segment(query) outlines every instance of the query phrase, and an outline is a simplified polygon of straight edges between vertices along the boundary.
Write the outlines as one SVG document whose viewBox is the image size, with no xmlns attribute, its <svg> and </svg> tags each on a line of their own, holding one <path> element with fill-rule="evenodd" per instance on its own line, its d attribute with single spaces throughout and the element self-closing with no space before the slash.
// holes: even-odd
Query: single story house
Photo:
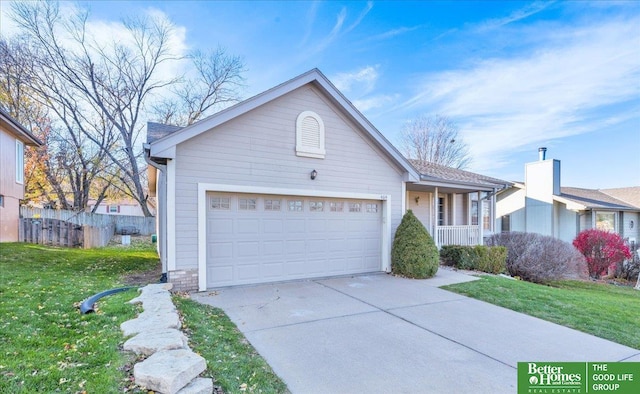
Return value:
<svg viewBox="0 0 640 394">
<path fill-rule="evenodd" d="M 0 242 L 16 242 L 19 238 L 19 212 L 20 200 L 24 199 L 25 163 L 25 145 L 38 146 L 43 144 L 32 133 L 14 119 L 5 111 L 0 108 Z"/>
<path fill-rule="evenodd" d="M 513 231 L 534 232 L 555 237 L 571 243 L 578 233 L 586 229 L 596 228 L 616 232 L 629 241 L 635 243 L 640 239 L 640 186 L 614 189 L 590 189 L 561 186 L 561 162 L 555 159 L 547 161 L 545 148 L 541 148 L 540 161 L 525 164 L 525 182 L 514 182 L 512 187 L 498 192 L 497 199 L 497 219 L 496 228 L 503 232 Z"/>
<path fill-rule="evenodd" d="M 187 127 L 180 127 L 150 123 L 145 151 L 150 171 L 150 196 L 157 198 L 159 249 L 164 272 L 177 289 L 188 290 L 390 270 L 390 251 L 395 230 L 407 209 L 413 209 L 439 245 L 450 243 L 481 244 L 484 234 L 494 231 L 495 195 L 508 182 L 434 165 L 413 165 L 351 104 L 319 70 L 314 69 Z"/>
<path fill-rule="evenodd" d="M 105 200 L 101 201 L 95 211 L 95 213 L 112 215 L 135 216 L 144 216 L 142 209 L 137 201 L 122 199 L 120 200 Z M 90 201 L 86 210 L 88 212 L 92 212 L 96 204 L 96 201 Z"/>
</svg>

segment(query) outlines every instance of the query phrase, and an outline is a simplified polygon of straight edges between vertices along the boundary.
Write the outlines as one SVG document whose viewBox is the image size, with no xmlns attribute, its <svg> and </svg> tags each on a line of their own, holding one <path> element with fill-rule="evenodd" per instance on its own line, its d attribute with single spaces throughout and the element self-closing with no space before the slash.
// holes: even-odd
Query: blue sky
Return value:
<svg viewBox="0 0 640 394">
<path fill-rule="evenodd" d="M 280 2 L 166 1 L 91 1 L 91 23 L 104 31 L 117 28 L 122 17 L 147 14 L 165 17 L 175 25 L 174 48 L 177 53 L 220 46 L 242 57 L 247 67 L 245 97 L 250 97 L 317 66 L 391 142 L 397 145 L 403 123 L 422 114 L 442 114 L 459 124 L 461 137 L 470 147 L 472 161 L 468 170 L 508 180 L 523 180 L 525 163 L 537 160 L 537 147 L 547 146 L 549 158 L 561 159 L 563 186 L 604 188 L 640 185 L 640 1 L 612 1 L 530 2 L 508 1 L 345 2 L 337 1 L 317 2 L 295 1 Z M 6 17 L 7 3 L 2 1 L 0 12 L 3 34 L 12 31 Z"/>
</svg>

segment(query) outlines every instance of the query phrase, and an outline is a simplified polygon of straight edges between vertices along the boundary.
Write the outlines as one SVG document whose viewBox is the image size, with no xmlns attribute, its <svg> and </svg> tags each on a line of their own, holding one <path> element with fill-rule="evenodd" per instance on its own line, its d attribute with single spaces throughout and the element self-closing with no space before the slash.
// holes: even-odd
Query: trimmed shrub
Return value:
<svg viewBox="0 0 640 394">
<path fill-rule="evenodd" d="M 440 257 L 444 265 L 453 266 L 459 269 L 465 269 L 469 270 L 474 269 L 474 264 L 472 260 L 470 251 L 469 247 L 458 245 L 443 245 L 440 250 Z"/>
<path fill-rule="evenodd" d="M 475 270 L 497 274 L 505 271 L 507 254 L 507 250 L 505 247 L 497 246 L 490 247 L 482 245 L 473 246 L 447 245 L 441 248 L 440 252 L 440 256 L 444 264 L 452 266 L 461 269 Z"/>
<path fill-rule="evenodd" d="M 439 264 L 439 256 L 437 248 L 432 238 L 422 224 L 415 216 L 411 210 L 408 210 L 397 229 L 395 235 L 391 253 L 392 273 L 411 278 L 417 278 L 419 279 L 432 277 L 436 274 Z"/>
<path fill-rule="evenodd" d="M 500 246 L 506 246 L 507 252 L 506 269 L 511 276 L 518 277 L 524 280 L 536 283 L 545 283 L 553 280 L 566 279 L 588 279 L 588 272 L 586 262 L 581 253 L 570 244 L 549 236 L 545 236 L 535 233 L 510 232 L 492 235 L 487 241 L 487 245 Z"/>
<path fill-rule="evenodd" d="M 475 267 L 478 271 L 496 274 L 506 271 L 507 248 L 503 246 L 492 246 L 478 245 L 473 247 L 474 252 L 476 256 L 476 260 Z"/>
<path fill-rule="evenodd" d="M 618 264 L 620 264 L 626 259 L 631 259 L 631 254 L 629 248 L 619 234 L 602 230 L 594 229 L 581 231 L 574 240 L 573 245 L 585 256 L 589 271 L 590 276 L 596 279 L 607 274 L 609 269 L 616 270 Z"/>
</svg>

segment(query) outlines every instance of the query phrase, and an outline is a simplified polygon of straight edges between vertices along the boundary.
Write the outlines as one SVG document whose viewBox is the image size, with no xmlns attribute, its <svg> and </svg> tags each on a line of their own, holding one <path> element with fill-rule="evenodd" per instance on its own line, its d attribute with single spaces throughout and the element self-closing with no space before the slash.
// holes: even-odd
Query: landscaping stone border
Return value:
<svg viewBox="0 0 640 394">
<path fill-rule="evenodd" d="M 122 323 L 120 327 L 125 337 L 135 335 L 124 342 L 124 350 L 133 352 L 138 355 L 148 356 L 146 359 L 134 365 L 134 377 L 136 384 L 161 394 L 213 394 L 213 382 L 211 378 L 200 378 L 199 375 L 206 370 L 206 360 L 189 348 L 187 337 L 180 331 L 181 325 L 177 310 L 171 299 L 170 291 L 172 287 L 171 283 L 149 284 L 139 289 L 141 294 L 128 302 L 132 304 L 142 304 L 144 311 L 136 318 Z"/>
</svg>

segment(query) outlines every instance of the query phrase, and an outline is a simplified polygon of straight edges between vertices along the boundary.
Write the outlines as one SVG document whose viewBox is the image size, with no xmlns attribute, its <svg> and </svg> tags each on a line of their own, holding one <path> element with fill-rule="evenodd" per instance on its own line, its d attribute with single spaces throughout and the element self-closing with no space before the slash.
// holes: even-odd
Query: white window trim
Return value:
<svg viewBox="0 0 640 394">
<path fill-rule="evenodd" d="M 198 219 L 197 223 L 198 233 L 198 285 L 199 291 L 207 291 L 207 269 L 206 265 L 207 249 L 207 192 L 227 192 L 257 194 L 309 197 L 372 200 L 381 201 L 382 230 L 381 241 L 381 271 L 390 272 L 391 268 L 390 254 L 391 246 L 391 196 L 387 194 L 354 193 L 297 189 L 288 189 L 254 186 L 247 186 L 220 184 L 198 183 Z"/>
<path fill-rule="evenodd" d="M 16 183 L 20 184 L 24 184 L 24 145 L 22 141 L 16 140 Z"/>
<path fill-rule="evenodd" d="M 296 155 L 299 156 L 324 159 L 326 153 L 325 148 L 325 129 L 324 124 L 319 115 L 312 111 L 304 111 L 298 115 L 296 122 Z M 305 146 L 302 141 L 302 125 L 305 118 L 312 117 L 318 122 L 319 128 L 319 140 L 320 148 Z"/>
</svg>

